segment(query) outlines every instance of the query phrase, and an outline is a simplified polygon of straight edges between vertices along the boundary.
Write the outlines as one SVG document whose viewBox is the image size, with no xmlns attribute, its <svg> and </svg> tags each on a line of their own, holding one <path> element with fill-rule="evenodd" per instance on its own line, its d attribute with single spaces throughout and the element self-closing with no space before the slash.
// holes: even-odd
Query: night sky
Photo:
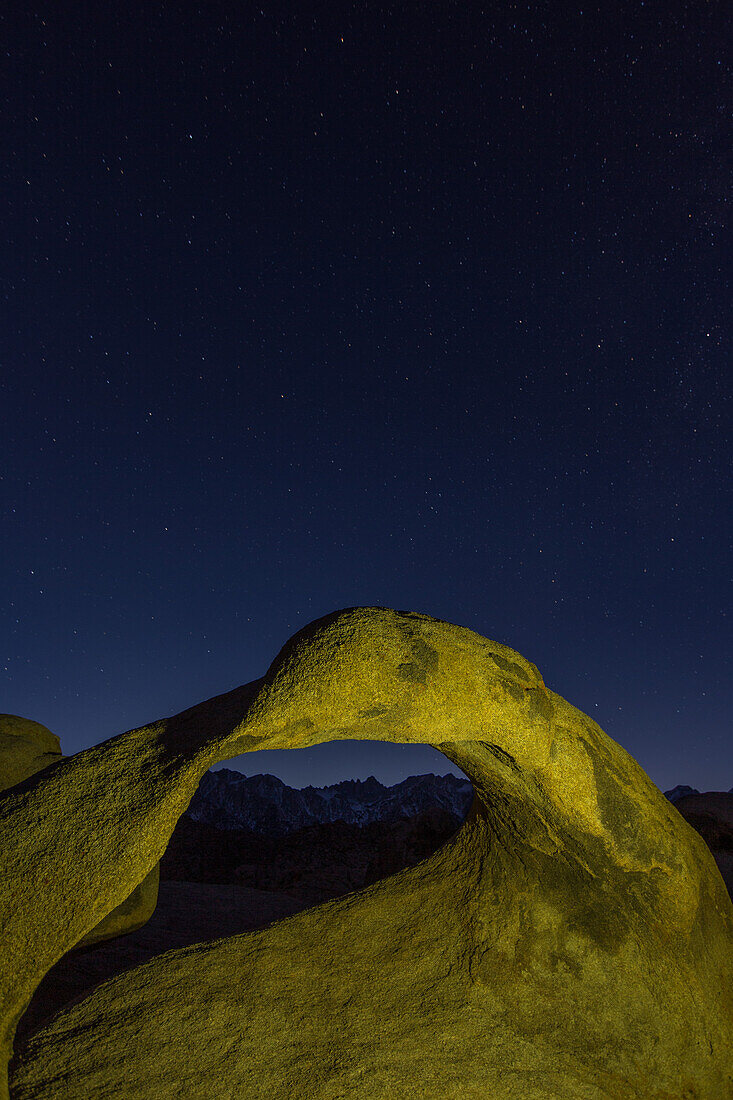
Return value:
<svg viewBox="0 0 733 1100">
<path fill-rule="evenodd" d="M 639 761 L 662 790 L 683 782 L 707 791 L 733 785 L 730 654 L 730 391 L 726 321 L 727 5 L 721 2 L 546 3 L 207 3 L 6 4 L 0 17 L 1 192 L 0 341 L 3 710 L 36 719 L 58 734 L 68 754 L 260 676 L 292 632 L 342 606 L 379 605 L 427 613 L 509 645 L 537 664 L 548 685 L 592 716 Z M 417 772 L 456 770 L 436 750 L 338 743 L 296 753 L 259 753 L 234 762 L 247 775 L 267 770 L 298 786 L 372 774 L 390 783 Z"/>
</svg>

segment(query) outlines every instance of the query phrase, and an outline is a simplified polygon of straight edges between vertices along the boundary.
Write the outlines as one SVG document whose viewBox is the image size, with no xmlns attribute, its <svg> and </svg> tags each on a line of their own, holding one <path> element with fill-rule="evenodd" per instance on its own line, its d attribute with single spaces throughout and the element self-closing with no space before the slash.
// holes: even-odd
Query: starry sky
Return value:
<svg viewBox="0 0 733 1100">
<path fill-rule="evenodd" d="M 708 791 L 733 785 L 730 655 L 730 350 L 724 326 L 728 113 L 726 74 L 727 4 L 669 0 L 595 3 L 316 2 L 22 4 L 12 1 L 0 13 L 2 144 L 0 222 L 0 497 L 2 524 L 2 709 L 49 725 L 68 754 L 261 676 L 292 632 L 341 606 L 378 605 L 417 611 L 463 625 L 516 649 L 539 666 L 547 684 L 589 714 L 633 755 L 662 789 L 684 782 Z M 267 770 L 297 787 L 371 775 L 391 784 L 412 773 L 456 770 L 435 749 L 336 742 L 316 749 L 242 757 L 233 763 L 248 774 Z"/>
</svg>

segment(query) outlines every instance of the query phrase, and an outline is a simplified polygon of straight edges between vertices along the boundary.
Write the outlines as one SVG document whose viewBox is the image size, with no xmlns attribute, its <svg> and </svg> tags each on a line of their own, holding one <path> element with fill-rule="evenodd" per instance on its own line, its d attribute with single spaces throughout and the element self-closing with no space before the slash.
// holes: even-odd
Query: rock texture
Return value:
<svg viewBox="0 0 733 1100">
<path fill-rule="evenodd" d="M 0 901 L 0 977 L 6 1044 L 33 989 L 47 969 L 152 870 L 201 776 L 213 762 L 245 751 L 306 746 L 342 737 L 434 744 L 469 777 L 477 794 L 460 831 L 428 859 L 381 882 L 245 934 L 168 953 L 103 984 L 19 1046 L 12 1079 L 13 1100 L 176 1097 L 434 1098 L 708 1100 L 729 1095 L 733 1086 L 729 1052 L 733 1044 L 732 905 L 710 851 L 634 761 L 590 719 L 546 688 L 536 668 L 518 654 L 466 629 L 413 613 L 357 607 L 311 623 L 288 642 L 262 680 L 67 759 L 4 794 L 0 803 L 0 847 L 8 865 Z"/>
<path fill-rule="evenodd" d="M 0 792 L 18 784 L 63 759 L 58 737 L 44 726 L 34 721 L 14 715 L 0 715 Z M 108 914 L 76 944 L 76 948 L 89 946 L 131 931 L 142 926 L 154 911 L 158 893 L 159 869 L 157 864 L 124 900 Z"/>
<path fill-rule="evenodd" d="M 87 994 L 98 984 L 167 951 L 265 926 L 306 907 L 307 902 L 283 895 L 239 886 L 191 882 L 165 882 L 160 883 L 160 891 L 155 912 L 144 926 L 125 935 L 64 956 L 44 977 L 19 1023 L 17 1035 L 19 1039 L 35 1032 L 62 1007 Z"/>
<path fill-rule="evenodd" d="M 17 1037 L 30 1035 L 67 1003 L 91 991 L 94 986 L 165 951 L 261 927 L 317 903 L 349 892 L 425 859 L 461 825 L 460 820 L 435 807 L 414 818 L 396 823 L 377 822 L 361 827 L 340 822 L 316 825 L 278 839 L 244 831 L 225 831 L 181 817 L 160 865 L 162 880 L 156 910 L 143 928 L 92 948 L 67 954 L 46 974 L 19 1023 Z"/>
<path fill-rule="evenodd" d="M 165 951 L 261 927 L 316 903 L 359 889 L 429 857 L 463 822 L 440 807 L 433 807 L 414 817 L 394 823 L 379 821 L 360 826 L 340 822 L 318 824 L 278 838 L 241 830 L 223 830 L 191 820 L 185 813 L 178 822 L 161 863 L 161 887 L 155 912 L 143 928 L 88 950 L 72 952 L 62 958 L 44 978 L 19 1023 L 17 1036 L 30 1036 L 66 1004 L 89 993 L 96 985 Z M 685 816 L 692 826 L 698 824 L 726 880 L 725 862 L 733 856 L 733 829 L 716 811 L 716 803 L 722 798 L 726 817 L 730 819 L 731 794 L 702 796 L 702 811 Z M 733 893 L 733 878 L 726 884 Z"/>
<path fill-rule="evenodd" d="M 0 791 L 7 790 L 52 764 L 60 760 L 62 756 L 59 739 L 44 725 L 16 715 L 2 714 L 0 718 Z"/>
</svg>

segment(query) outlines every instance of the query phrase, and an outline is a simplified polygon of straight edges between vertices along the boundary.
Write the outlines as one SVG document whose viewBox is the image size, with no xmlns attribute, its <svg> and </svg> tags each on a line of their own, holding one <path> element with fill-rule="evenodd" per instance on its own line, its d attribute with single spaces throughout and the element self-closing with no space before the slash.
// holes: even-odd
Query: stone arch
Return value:
<svg viewBox="0 0 733 1100">
<path fill-rule="evenodd" d="M 202 773 L 215 761 L 258 749 L 299 747 L 342 737 L 434 744 L 471 778 L 476 796 L 468 819 L 452 840 L 416 867 L 261 930 L 163 956 L 104 985 L 49 1023 L 20 1050 L 13 1076 L 13 1097 L 56 1097 L 61 1079 L 67 1099 L 111 1092 L 125 1050 L 125 1096 L 210 1096 L 213 1079 L 221 1095 L 333 1097 L 348 1089 L 361 1096 L 588 1096 L 589 1080 L 602 1096 L 704 1096 L 728 1085 L 720 1055 L 730 1039 L 733 998 L 726 940 L 733 929 L 731 905 L 710 854 L 627 753 L 586 716 L 546 688 L 536 667 L 515 652 L 461 627 L 415 613 L 353 607 L 316 621 L 290 638 L 262 679 L 64 760 L 6 793 L 0 804 L 0 844 L 9 854 L 1 917 L 2 1003 L 7 1054 L 18 1015 L 45 971 L 135 887 L 157 862 Z"/>
</svg>

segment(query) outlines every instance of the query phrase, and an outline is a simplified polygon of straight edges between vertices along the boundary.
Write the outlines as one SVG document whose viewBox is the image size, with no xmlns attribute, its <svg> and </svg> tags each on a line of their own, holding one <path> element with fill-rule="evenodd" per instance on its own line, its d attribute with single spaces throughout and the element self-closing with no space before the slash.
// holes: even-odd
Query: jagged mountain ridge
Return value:
<svg viewBox="0 0 733 1100">
<path fill-rule="evenodd" d="M 302 789 L 292 788 L 273 775 L 261 774 L 250 776 L 226 768 L 206 772 L 186 812 L 192 820 L 228 830 L 245 829 L 274 836 L 282 836 L 309 826 L 338 821 L 361 826 L 377 821 L 394 822 L 413 817 L 429 808 L 438 807 L 462 820 L 466 817 L 474 793 L 470 781 L 449 773 L 443 776 L 431 774 L 412 776 L 392 786 L 385 786 L 372 776 L 365 780 L 346 780 L 322 788 L 310 786 Z"/>
<path fill-rule="evenodd" d="M 411 777 L 387 787 L 372 776 L 365 780 L 346 780 L 323 787 L 292 788 L 268 772 L 249 776 L 230 769 L 224 768 L 205 773 L 186 813 L 192 820 L 226 830 L 244 829 L 274 836 L 282 836 L 310 826 L 339 821 L 362 826 L 374 822 L 395 822 L 413 817 L 432 807 L 441 808 L 461 820 L 465 818 L 473 796 L 470 782 L 451 773 L 439 777 L 431 773 Z M 664 794 L 673 803 L 698 791 L 686 785 L 679 785 Z"/>
</svg>

